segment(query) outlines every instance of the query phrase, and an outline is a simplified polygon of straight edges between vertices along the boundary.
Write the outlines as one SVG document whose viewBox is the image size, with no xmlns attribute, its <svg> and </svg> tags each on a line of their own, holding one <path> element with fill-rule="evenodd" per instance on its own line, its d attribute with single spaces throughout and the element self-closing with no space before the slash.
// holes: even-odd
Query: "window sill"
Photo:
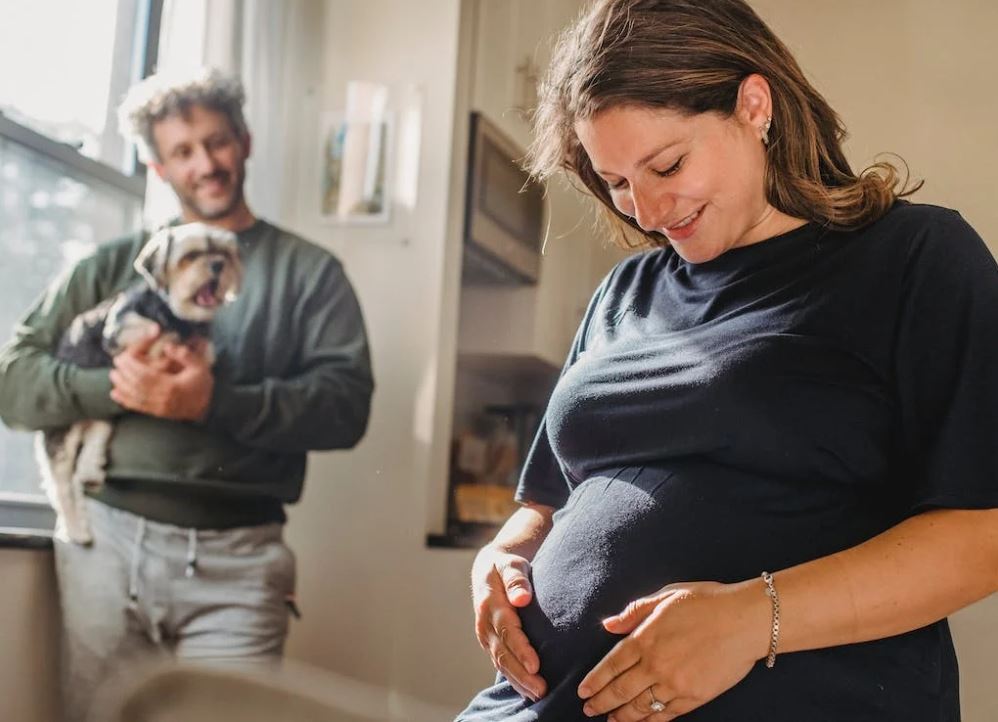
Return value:
<svg viewBox="0 0 998 722">
<path fill-rule="evenodd" d="M 4 527 L 0 527 L 0 548 L 12 548 L 42 550 L 49 550 L 53 547 L 52 532 L 38 529 L 24 529 Z"/>
<path fill-rule="evenodd" d="M 24 494 L 5 492 L 0 492 L 0 537 L 46 537 L 50 540 L 55 523 L 55 513 L 41 494 Z M 23 546 L 23 543 L 8 544 L 4 541 L 0 541 L 1 546 Z M 47 545 L 51 547 L 51 540 Z"/>
</svg>

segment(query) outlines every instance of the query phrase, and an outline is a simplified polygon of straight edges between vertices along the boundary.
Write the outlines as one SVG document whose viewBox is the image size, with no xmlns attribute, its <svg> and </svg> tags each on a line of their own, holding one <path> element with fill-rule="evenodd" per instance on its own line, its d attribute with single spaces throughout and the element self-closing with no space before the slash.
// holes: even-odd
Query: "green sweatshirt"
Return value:
<svg viewBox="0 0 998 722">
<path fill-rule="evenodd" d="M 149 234 L 137 234 L 103 245 L 54 283 L 16 328 L 14 338 L 0 350 L 0 417 L 9 427 L 34 430 L 65 426 L 82 419 L 114 419 L 115 429 L 110 448 L 107 484 L 97 496 L 107 503 L 157 521 L 199 528 L 224 528 L 284 519 L 283 506 L 300 498 L 307 451 L 350 448 L 360 440 L 366 429 L 373 385 L 366 334 L 358 301 L 339 261 L 323 249 L 261 220 L 238 236 L 245 273 L 239 298 L 218 312 L 212 328 L 216 355 L 214 392 L 207 418 L 203 423 L 178 422 L 127 412 L 109 397 L 112 386 L 107 369 L 86 370 L 56 360 L 51 354 L 64 330 L 75 316 L 140 279 L 131 265 Z"/>
</svg>

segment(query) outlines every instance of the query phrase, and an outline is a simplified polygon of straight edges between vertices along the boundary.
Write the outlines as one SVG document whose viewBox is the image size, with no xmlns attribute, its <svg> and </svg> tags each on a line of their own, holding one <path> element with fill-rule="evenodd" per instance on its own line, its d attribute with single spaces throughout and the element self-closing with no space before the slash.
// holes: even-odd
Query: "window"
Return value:
<svg viewBox="0 0 998 722">
<path fill-rule="evenodd" d="M 0 0 L 0 67 L 19 69 L 0 74 L 0 252 L 5 260 L 0 269 L 0 344 L 8 339 L 16 322 L 55 276 L 101 242 L 136 229 L 141 225 L 145 170 L 136 163 L 135 152 L 117 134 L 116 107 L 127 88 L 154 68 L 162 0 L 32 0 Z M 50 526 L 52 516 L 40 494 L 31 434 L 12 431 L 0 425 L 0 526 Z"/>
<path fill-rule="evenodd" d="M 11 120 L 77 150 L 82 156 L 98 160 L 127 175 L 142 172 L 117 130 L 115 110 L 118 102 L 132 83 L 150 73 L 155 60 L 161 1 L 139 0 L 88 0 L 82 3 L 71 0 L 0 0 L 0 67 L 7 69 L 0 76 L 0 111 Z"/>
</svg>

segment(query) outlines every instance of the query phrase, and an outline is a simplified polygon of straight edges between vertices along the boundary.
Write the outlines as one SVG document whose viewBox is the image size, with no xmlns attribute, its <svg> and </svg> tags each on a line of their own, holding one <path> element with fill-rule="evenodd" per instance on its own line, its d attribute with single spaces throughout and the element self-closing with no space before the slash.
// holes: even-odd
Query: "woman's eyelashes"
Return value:
<svg viewBox="0 0 998 722">
<path fill-rule="evenodd" d="M 671 166 L 663 170 L 650 169 L 652 173 L 659 177 L 669 177 L 674 175 L 679 172 L 687 156 L 683 155 Z M 605 179 L 604 180 L 610 190 L 621 190 L 627 187 L 627 179 L 622 179 L 613 181 Z"/>
<path fill-rule="evenodd" d="M 670 167 L 664 170 L 652 170 L 655 174 L 661 177 L 666 177 L 674 175 L 680 170 L 687 156 L 683 155 Z"/>
</svg>

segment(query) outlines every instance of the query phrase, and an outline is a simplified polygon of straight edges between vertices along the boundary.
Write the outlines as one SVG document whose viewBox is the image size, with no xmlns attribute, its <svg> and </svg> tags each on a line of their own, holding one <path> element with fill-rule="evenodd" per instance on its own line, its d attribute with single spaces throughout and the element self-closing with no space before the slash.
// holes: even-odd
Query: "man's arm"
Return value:
<svg viewBox="0 0 998 722">
<path fill-rule="evenodd" d="M 84 369 L 55 359 L 52 353 L 63 331 L 78 314 L 93 307 L 102 300 L 97 257 L 92 256 L 82 261 L 67 274 L 54 282 L 16 327 L 13 339 L 0 349 L 0 418 L 8 427 L 34 430 L 66 426 L 83 419 L 106 419 L 121 413 L 121 409 L 110 397 L 111 384 L 107 369 Z"/>
<path fill-rule="evenodd" d="M 254 447 L 289 453 L 352 447 L 361 439 L 367 427 L 373 383 L 367 338 L 360 308 L 353 289 L 338 262 L 332 262 L 323 269 L 297 317 L 288 319 L 301 327 L 300 373 L 290 378 L 267 378 L 258 383 L 242 385 L 229 383 L 224 377 L 216 377 L 206 424 L 222 429 L 242 443 Z"/>
</svg>

